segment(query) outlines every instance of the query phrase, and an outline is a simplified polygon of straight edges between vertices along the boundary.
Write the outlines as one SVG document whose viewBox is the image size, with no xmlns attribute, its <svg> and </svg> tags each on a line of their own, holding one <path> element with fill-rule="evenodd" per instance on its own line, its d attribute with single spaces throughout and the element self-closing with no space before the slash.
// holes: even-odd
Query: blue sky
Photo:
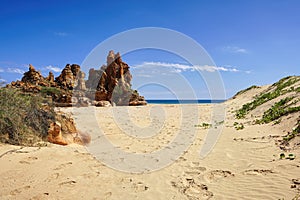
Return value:
<svg viewBox="0 0 300 200">
<path fill-rule="evenodd" d="M 234 0 L 218 1 L 214 0 L 174 1 L 163 0 L 141 1 L 76 1 L 16 1 L 1 1 L 0 14 L 0 37 L 1 41 L 0 50 L 0 78 L 9 81 L 22 77 L 22 73 L 27 70 L 29 62 L 46 75 L 50 69 L 57 74 L 68 63 L 76 63 L 81 64 L 91 50 L 103 41 L 112 36 L 129 29 L 145 27 L 161 27 L 171 29 L 182 33 L 192 38 L 204 47 L 214 61 L 216 69 L 220 73 L 224 83 L 226 96 L 230 97 L 238 91 L 254 84 L 260 85 L 272 83 L 285 76 L 292 75 L 299 75 L 300 57 L 300 1 L 294 0 L 254 0 L 248 1 Z M 133 78 L 133 87 L 135 87 L 135 77 L 138 67 L 150 65 L 159 69 L 176 71 L 187 79 L 196 92 L 197 98 L 210 98 L 202 79 L 192 70 L 183 70 L 181 65 L 185 65 L 184 60 L 175 55 L 160 51 L 152 50 L 143 50 L 124 55 L 123 60 L 132 66 Z M 161 87 L 153 85 L 140 88 L 141 93 L 148 98 L 174 98 L 171 94 Z"/>
</svg>

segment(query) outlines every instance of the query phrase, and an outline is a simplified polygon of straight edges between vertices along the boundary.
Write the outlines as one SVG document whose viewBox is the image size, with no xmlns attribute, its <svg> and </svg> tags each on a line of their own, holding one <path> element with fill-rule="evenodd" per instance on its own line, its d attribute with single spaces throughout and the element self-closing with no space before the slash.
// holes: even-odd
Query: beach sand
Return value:
<svg viewBox="0 0 300 200">
<path fill-rule="evenodd" d="M 80 120 L 80 128 L 92 135 L 92 142 L 96 140 L 97 130 L 101 130 L 104 137 L 119 151 L 127 153 L 123 155 L 114 152 L 110 155 L 104 155 L 105 147 L 97 155 L 91 154 L 95 149 L 74 144 L 66 146 L 62 146 L 51 144 L 45 147 L 22 147 L 0 144 L 0 199 L 144 199 L 175 199 L 179 200 L 184 199 L 292 199 L 300 193 L 300 150 L 296 149 L 290 152 L 297 156 L 294 160 L 280 159 L 279 155 L 284 152 L 275 144 L 277 139 L 284 135 L 292 128 L 292 124 L 284 123 L 277 125 L 268 124 L 258 125 L 253 125 L 250 118 L 242 120 L 245 129 L 237 131 L 233 125 L 236 120 L 232 111 L 250 99 L 246 98 L 237 100 L 231 100 L 222 104 L 227 108 L 224 122 L 211 119 L 213 105 L 206 104 L 200 105 L 148 105 L 143 107 L 75 108 L 64 108 L 63 111 L 73 113 L 75 120 Z M 221 130 L 218 140 L 210 152 L 204 157 L 200 157 L 200 151 L 207 140 L 206 137 L 210 129 L 202 123 L 212 124 L 211 130 Z M 171 149 L 177 145 L 183 147 L 173 154 L 160 155 L 154 153 L 162 149 Z M 136 155 L 148 155 L 156 161 L 156 165 L 151 161 L 144 163 L 142 157 L 133 157 Z M 187 138 L 173 142 L 178 134 L 186 134 Z M 127 154 L 133 156 L 132 160 L 127 162 Z M 90 116 L 97 121 L 97 125 L 90 120 Z M 186 113 L 183 109 L 191 110 Z"/>
</svg>

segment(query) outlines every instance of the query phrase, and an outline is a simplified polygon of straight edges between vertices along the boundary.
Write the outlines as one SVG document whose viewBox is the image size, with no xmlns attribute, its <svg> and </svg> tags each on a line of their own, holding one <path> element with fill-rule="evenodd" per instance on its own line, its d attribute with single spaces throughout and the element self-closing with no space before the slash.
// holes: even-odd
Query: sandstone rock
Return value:
<svg viewBox="0 0 300 200">
<path fill-rule="evenodd" d="M 102 66 L 100 70 L 91 69 L 89 72 L 89 78 L 87 82 L 87 86 L 92 89 L 95 89 L 95 82 L 98 81 L 95 94 L 95 101 L 108 101 L 117 105 L 137 105 L 135 104 L 144 105 L 148 103 L 144 99 L 140 100 L 138 99 L 139 97 L 138 92 L 134 93 L 131 88 L 131 84 L 132 76 L 129 70 L 129 66 L 124 62 L 123 62 L 119 53 L 116 54 L 112 51 L 110 51 L 107 57 L 107 65 Z"/>
<path fill-rule="evenodd" d="M 85 78 L 85 73 L 81 71 L 80 70 L 77 74 L 77 85 L 75 89 L 78 90 L 86 90 L 86 86 L 84 78 Z"/>
<path fill-rule="evenodd" d="M 57 112 L 56 119 L 57 117 L 57 122 L 53 123 L 50 124 L 50 127 L 48 131 L 48 135 L 47 137 L 48 141 L 55 144 L 64 145 L 75 143 L 82 145 L 84 145 L 88 144 L 91 140 L 91 138 L 89 134 L 81 132 L 77 130 L 76 129 L 73 118 L 68 114 L 60 112 Z"/>
<path fill-rule="evenodd" d="M 48 136 L 47 138 L 49 142 L 56 144 L 62 145 L 66 145 L 68 144 L 64 139 L 62 136 L 61 129 L 61 124 L 59 122 L 55 122 L 50 124 L 50 127 L 48 131 Z"/>
<path fill-rule="evenodd" d="M 75 82 L 75 78 L 73 74 L 72 69 L 70 64 L 67 64 L 60 75 L 55 79 L 57 85 L 64 89 L 67 89 L 72 90 L 74 88 Z"/>
<path fill-rule="evenodd" d="M 22 91 L 32 93 L 38 93 L 42 91 L 43 95 L 51 96 L 55 105 L 60 107 L 79 106 L 89 106 L 92 100 L 99 101 L 109 101 L 111 105 L 146 105 L 146 102 L 144 98 L 139 96 L 138 92 L 131 89 L 131 84 L 132 76 L 130 72 L 129 67 L 122 59 L 119 53 L 116 54 L 112 51 L 110 51 L 107 57 L 107 65 L 103 65 L 99 70 L 91 69 L 89 71 L 89 76 L 87 81 L 85 81 L 85 75 L 83 71 L 81 71 L 80 66 L 76 64 L 67 64 L 59 76 L 55 78 L 52 72 L 45 78 L 31 65 L 29 65 L 29 71 L 25 73 L 21 81 L 17 81 L 7 85 L 10 88 L 20 88 Z M 75 101 L 71 101 L 73 96 L 77 100 Z M 97 103 L 97 105 L 102 106 L 102 103 Z"/>
<path fill-rule="evenodd" d="M 45 79 L 50 82 L 54 82 L 54 75 L 50 70 L 48 77 Z"/>
<path fill-rule="evenodd" d="M 29 71 L 24 73 L 24 75 L 21 81 L 25 83 L 29 83 L 34 85 L 38 85 L 42 84 L 43 85 L 45 84 L 44 77 L 42 76 L 40 72 L 36 71 L 34 67 L 30 64 L 29 67 Z"/>
<path fill-rule="evenodd" d="M 60 86 L 62 89 L 69 90 L 74 90 L 72 89 L 81 90 L 86 90 L 85 79 L 84 81 L 85 76 L 84 72 L 81 71 L 79 65 L 75 64 L 69 65 L 71 64 L 67 64 L 60 75 L 55 79 L 55 81 L 59 87 Z"/>
<path fill-rule="evenodd" d="M 108 101 L 94 101 L 93 104 L 94 106 L 99 107 L 111 107 L 112 106 L 110 102 Z"/>
<path fill-rule="evenodd" d="M 105 66 L 102 66 L 102 69 L 99 70 L 96 70 L 93 68 L 90 69 L 89 72 L 88 80 L 86 82 L 86 87 L 94 90 L 96 89 L 103 72 L 104 72 L 103 68 L 105 68 Z"/>
</svg>

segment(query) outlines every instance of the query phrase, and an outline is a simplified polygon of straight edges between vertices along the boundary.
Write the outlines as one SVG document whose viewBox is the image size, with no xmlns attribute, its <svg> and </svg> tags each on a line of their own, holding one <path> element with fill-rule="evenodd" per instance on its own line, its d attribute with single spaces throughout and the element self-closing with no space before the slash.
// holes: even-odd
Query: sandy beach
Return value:
<svg viewBox="0 0 300 200">
<path fill-rule="evenodd" d="M 300 19 L 300 0 L 228 1 L 133 1 L 79 1 L 46 1 L 27 0 L 23 1 L 1 1 L 0 26 L 0 200 L 300 200 Z"/>
<path fill-rule="evenodd" d="M 183 119 L 182 105 L 148 105 L 143 107 L 75 108 L 63 108 L 64 112 L 68 112 L 74 115 L 75 121 L 79 119 L 78 113 L 87 113 L 98 121 L 98 127 L 91 127 L 92 123 L 87 116 L 82 118 L 87 130 L 102 130 L 105 138 L 118 150 L 135 155 L 147 155 L 170 146 L 177 133 L 186 134 L 179 130 L 195 130 L 195 134 L 191 134 L 192 141 L 184 151 L 175 159 L 176 155 L 169 155 L 156 159 L 157 167 L 153 166 L 149 163 L 136 163 L 126 164 L 126 158 L 116 154 L 110 155 L 108 157 L 90 154 L 94 150 L 76 144 L 61 146 L 48 143 L 46 147 L 20 147 L 1 144 L 0 149 L 1 166 L 0 171 L 0 199 L 7 199 L 167 199 L 286 199 L 299 198 L 300 164 L 299 157 L 293 160 L 287 159 L 280 159 L 279 155 L 283 152 L 276 144 L 276 140 L 292 128 L 290 123 L 282 123 L 277 125 L 267 124 L 251 124 L 251 118 L 243 119 L 245 126 L 244 130 L 236 130 L 233 125 L 236 120 L 232 111 L 245 102 L 249 101 L 251 94 L 247 93 L 239 98 L 227 101 L 223 104 L 226 108 L 226 116 L 224 122 L 212 123 L 210 128 L 200 124 L 211 123 L 212 104 L 194 105 L 186 105 L 197 111 L 199 115 L 190 115 L 190 119 Z M 210 153 L 205 158 L 200 158 L 200 152 L 209 129 L 218 129 L 218 126 L 223 126 L 220 136 Z M 137 131 L 141 129 L 151 129 L 153 135 L 140 137 Z M 121 120 L 117 116 L 124 116 L 124 112 L 128 114 L 127 121 Z M 291 151 L 294 155 L 300 155 L 299 148 Z M 123 166 L 139 166 L 140 172 L 133 168 Z M 193 124 L 195 116 L 199 117 L 197 124 Z M 92 142 L 95 141 L 94 134 L 92 134 Z M 171 159 L 169 163 L 162 159 Z M 191 123 L 180 123 L 185 120 Z"/>
</svg>

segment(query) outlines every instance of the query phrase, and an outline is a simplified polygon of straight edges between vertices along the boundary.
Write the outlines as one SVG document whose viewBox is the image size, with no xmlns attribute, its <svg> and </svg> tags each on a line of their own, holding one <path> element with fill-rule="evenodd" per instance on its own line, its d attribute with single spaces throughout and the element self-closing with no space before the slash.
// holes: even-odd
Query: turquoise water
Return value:
<svg viewBox="0 0 300 200">
<path fill-rule="evenodd" d="M 154 99 L 150 100 L 152 99 L 148 100 L 145 100 L 149 103 L 147 104 L 202 104 L 217 103 L 221 103 L 225 101 L 226 100 L 205 100 L 201 99 L 195 100 L 183 100 L 171 99 L 157 100 L 159 99 L 152 100 Z"/>
</svg>

